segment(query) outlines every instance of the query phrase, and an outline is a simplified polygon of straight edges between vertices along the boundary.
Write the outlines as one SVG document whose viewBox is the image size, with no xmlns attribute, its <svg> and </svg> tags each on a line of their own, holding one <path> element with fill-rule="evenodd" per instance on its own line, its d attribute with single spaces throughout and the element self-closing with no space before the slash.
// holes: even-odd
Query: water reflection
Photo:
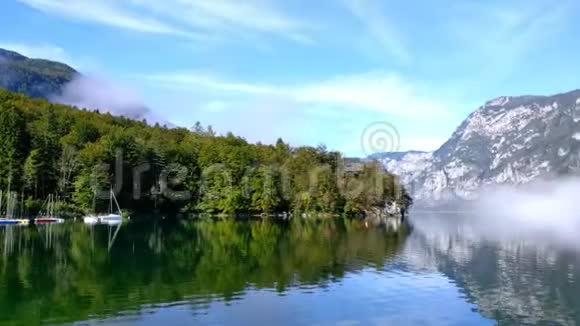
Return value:
<svg viewBox="0 0 580 326">
<path fill-rule="evenodd" d="M 0 228 L 0 323 L 36 324 L 81 321 L 98 321 L 152 324 L 168 323 L 239 324 L 328 324 L 361 322 L 365 324 L 556 324 L 580 324 L 580 261 L 578 251 L 538 244 L 522 239 L 485 238 L 457 220 L 448 216 L 414 217 L 413 232 L 394 221 L 363 221 L 346 219 L 274 221 L 236 221 L 225 219 L 140 224 L 87 226 L 73 223 L 27 227 Z"/>
<path fill-rule="evenodd" d="M 304 292 L 313 292 L 340 281 L 347 273 L 370 267 L 380 269 L 402 249 L 405 237 L 403 229 L 396 232 L 367 226 L 361 221 L 345 219 L 314 221 L 308 219 L 282 223 L 265 221 L 237 222 L 232 220 L 107 226 L 103 225 L 89 226 L 72 223 L 23 228 L 2 228 L 3 256 L 0 260 L 0 322 L 17 321 L 22 324 L 55 323 L 101 318 L 129 311 L 141 313 L 149 305 L 158 306 L 165 302 L 171 305 L 188 305 L 192 314 L 204 314 L 213 301 L 234 302 L 247 297 L 252 290 L 271 289 L 277 295 L 285 295 L 292 287 Z"/>
<path fill-rule="evenodd" d="M 441 272 L 456 283 L 463 290 L 470 301 L 476 304 L 482 314 L 506 324 L 560 324 L 565 325 L 580 324 L 580 248 L 573 249 L 568 247 L 554 246 L 554 241 L 537 242 L 535 238 L 525 238 L 518 236 L 516 225 L 504 225 L 505 228 L 511 228 L 513 236 L 507 237 L 483 233 L 473 229 L 472 218 L 458 214 L 427 214 L 414 217 L 414 231 L 405 248 L 405 255 L 414 267 Z"/>
</svg>

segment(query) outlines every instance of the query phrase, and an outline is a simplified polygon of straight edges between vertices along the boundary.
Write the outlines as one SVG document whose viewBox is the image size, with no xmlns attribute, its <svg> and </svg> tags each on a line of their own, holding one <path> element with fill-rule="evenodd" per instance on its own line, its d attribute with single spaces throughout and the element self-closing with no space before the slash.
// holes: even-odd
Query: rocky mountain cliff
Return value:
<svg viewBox="0 0 580 326">
<path fill-rule="evenodd" d="M 572 173 L 580 169 L 580 89 L 571 92 L 549 96 L 536 96 L 502 97 L 489 101 L 468 116 L 447 141 L 437 150 L 433 152 L 384 153 L 373 158 L 381 161 L 388 170 L 398 175 L 416 200 L 434 200 L 459 198 L 470 199 L 474 197 L 477 190 L 484 186 L 500 184 L 523 184 L 538 178 L 545 178 Z"/>
<path fill-rule="evenodd" d="M 63 86 L 72 80 L 77 75 L 77 71 L 65 64 L 42 59 L 30 59 L 18 53 L 0 48 L 0 87 L 11 91 L 25 94 L 31 97 L 38 97 L 47 98 L 54 95 L 59 95 L 62 90 Z"/>
</svg>

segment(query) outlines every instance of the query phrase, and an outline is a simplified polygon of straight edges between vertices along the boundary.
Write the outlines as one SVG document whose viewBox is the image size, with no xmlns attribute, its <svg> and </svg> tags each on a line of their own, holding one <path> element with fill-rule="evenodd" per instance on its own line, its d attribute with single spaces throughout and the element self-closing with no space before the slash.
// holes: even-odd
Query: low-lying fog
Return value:
<svg viewBox="0 0 580 326">
<path fill-rule="evenodd" d="M 546 246 L 557 246 L 569 249 L 580 250 L 580 178 L 575 178 L 544 181 L 521 186 L 499 186 L 482 190 L 476 200 L 452 203 L 445 203 L 445 210 L 432 207 L 428 208 L 417 206 L 413 208 L 410 215 L 411 221 L 416 231 L 430 233 L 451 233 L 480 240 L 499 241 L 515 241 Z"/>
</svg>

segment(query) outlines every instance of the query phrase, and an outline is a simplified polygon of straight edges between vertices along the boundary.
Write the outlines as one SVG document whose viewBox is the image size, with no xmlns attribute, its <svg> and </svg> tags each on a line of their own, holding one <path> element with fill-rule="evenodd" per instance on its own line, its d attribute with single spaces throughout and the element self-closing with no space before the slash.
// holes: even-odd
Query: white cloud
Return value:
<svg viewBox="0 0 580 326">
<path fill-rule="evenodd" d="M 297 87 L 292 91 L 297 100 L 305 102 L 323 103 L 350 106 L 390 114 L 394 116 L 410 116 L 423 117 L 443 114 L 447 113 L 447 108 L 436 100 L 419 92 L 412 84 L 405 81 L 393 74 L 375 73 L 340 77 L 324 81 Z"/>
<path fill-rule="evenodd" d="M 141 119 L 147 115 L 150 111 L 141 99 L 137 92 L 128 87 L 124 86 L 101 77 L 89 76 L 79 76 L 72 81 L 64 86 L 62 94 L 51 98 L 56 102 L 71 105 L 81 108 L 97 109 L 135 119 Z"/>
<path fill-rule="evenodd" d="M 199 0 L 186 1 L 178 0 L 157 1 L 151 0 L 135 0 L 133 1 L 144 6 L 170 15 L 177 19 L 185 22 L 191 25 L 209 28 L 223 28 L 227 26 L 234 27 L 236 26 L 251 29 L 267 32 L 278 32 L 285 33 L 291 31 L 296 31 L 303 27 L 303 23 L 289 17 L 277 10 L 267 3 L 263 1 L 233 1 L 215 0 L 211 1 Z M 199 21 L 198 17 L 204 18 Z"/>
<path fill-rule="evenodd" d="M 437 97 L 435 93 L 427 93 L 418 86 L 392 74 L 376 72 L 342 76 L 319 81 L 310 81 L 297 84 L 263 84 L 226 80 L 206 74 L 184 73 L 171 73 L 136 76 L 136 80 L 144 81 L 159 94 L 172 94 L 158 101 L 173 108 L 176 113 L 172 121 L 180 120 L 186 125 L 191 125 L 197 120 L 210 124 L 220 133 L 231 131 L 252 141 L 271 143 L 281 136 L 295 145 L 315 145 L 319 143 L 327 144 L 329 148 L 342 151 L 348 155 L 360 156 L 364 154 L 360 142 L 361 134 L 369 124 L 380 121 L 388 121 L 400 132 L 400 150 L 435 150 L 446 140 L 449 128 L 453 128 L 458 121 L 452 111 L 458 107 L 451 99 Z"/>
<path fill-rule="evenodd" d="M 52 14 L 56 14 L 74 20 L 82 20 L 140 32 L 163 34 L 171 34 L 183 36 L 195 36 L 193 33 L 187 32 L 165 23 L 150 17 L 133 13 L 118 4 L 122 2 L 114 2 L 103 0 L 80 0 L 76 1 L 56 0 L 19 0 L 19 1 L 44 12 Z"/>
<path fill-rule="evenodd" d="M 98 0 L 80 0 L 76 1 L 58 0 L 17 0 L 38 10 L 51 14 L 55 14 L 70 19 L 102 24 L 134 31 L 148 33 L 173 35 L 207 40 L 223 36 L 239 35 L 245 32 L 265 33 L 283 36 L 290 40 L 302 43 L 312 42 L 311 38 L 306 34 L 308 26 L 298 20 L 287 16 L 284 12 L 264 1 L 254 0 L 250 1 L 202 0 L 185 1 L 181 0 L 130 0 L 120 1 Z"/>
<path fill-rule="evenodd" d="M 343 0 L 346 7 L 352 15 L 359 19 L 373 39 L 385 50 L 403 62 L 406 63 L 410 61 L 410 55 L 403 42 L 398 28 L 393 24 L 389 20 L 383 13 L 384 9 L 374 0 Z"/>
<path fill-rule="evenodd" d="M 185 73 L 164 73 L 162 74 L 152 74 L 138 77 L 163 87 L 187 90 L 194 90 L 200 87 L 213 90 L 246 94 L 261 94 L 274 93 L 277 91 L 273 87 L 248 83 L 241 83 L 225 81 L 214 77 L 201 74 Z"/>
<path fill-rule="evenodd" d="M 201 89 L 220 94 L 230 94 L 250 96 L 263 95 L 274 96 L 294 101 L 298 103 L 309 104 L 338 109 L 343 108 L 352 108 L 386 114 L 395 117 L 418 117 L 423 119 L 427 117 L 435 117 L 444 118 L 449 115 L 449 106 L 435 98 L 423 92 L 410 83 L 393 74 L 378 73 L 342 76 L 325 80 L 300 84 L 276 85 L 225 81 L 219 78 L 200 74 L 184 73 L 155 74 L 138 77 L 156 85 L 169 88 L 193 91 Z"/>
<path fill-rule="evenodd" d="M 361 141 L 367 127 L 372 124 L 381 121 L 388 120 L 400 134 L 399 144 L 392 144 L 392 150 L 417 150 L 432 151 L 440 147 L 446 141 L 445 137 L 430 136 L 430 130 L 415 131 L 405 120 L 397 119 L 387 119 L 380 113 L 347 109 L 335 112 L 331 115 L 314 109 L 308 104 L 294 102 L 283 98 L 264 96 L 259 96 L 255 98 L 232 101 L 218 101 L 212 100 L 201 106 L 203 111 L 197 110 L 191 113 L 193 119 L 202 121 L 206 124 L 210 124 L 221 134 L 231 130 L 234 134 L 240 135 L 252 142 L 274 143 L 279 136 L 294 145 L 307 145 L 314 146 L 321 143 L 326 145 L 333 150 L 338 150 L 350 156 L 363 156 L 367 155 Z"/>
<path fill-rule="evenodd" d="M 169 124 L 165 119 L 160 117 L 157 113 L 152 111 L 144 102 L 140 94 L 135 90 L 118 82 L 106 78 L 101 76 L 87 75 L 79 75 L 74 79 L 63 87 L 62 94 L 52 97 L 51 100 L 55 102 L 75 106 L 81 108 L 96 109 L 102 112 L 110 112 L 111 114 L 124 116 L 133 119 L 145 119 L 151 123 L 157 122 L 164 124 Z"/>
</svg>

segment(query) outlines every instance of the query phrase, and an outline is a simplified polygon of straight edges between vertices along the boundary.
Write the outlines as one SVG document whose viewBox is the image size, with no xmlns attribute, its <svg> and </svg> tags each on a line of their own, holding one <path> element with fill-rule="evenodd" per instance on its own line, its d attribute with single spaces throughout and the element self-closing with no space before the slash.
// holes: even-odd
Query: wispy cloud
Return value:
<svg viewBox="0 0 580 326">
<path fill-rule="evenodd" d="M 236 82 L 228 81 L 208 75 L 192 73 L 163 73 L 159 74 L 154 74 L 139 76 L 138 77 L 162 87 L 173 89 L 190 90 L 197 89 L 200 87 L 211 90 L 247 94 L 273 94 L 279 92 L 276 88 L 271 86 L 248 83 Z"/>
<path fill-rule="evenodd" d="M 392 73 L 378 71 L 373 72 L 339 76 L 320 80 L 312 80 L 290 83 L 263 83 L 231 80 L 206 73 L 164 73 L 135 76 L 135 80 L 145 83 L 160 93 L 171 93 L 163 103 L 171 102 L 183 123 L 192 124 L 196 119 L 211 124 L 220 132 L 231 131 L 245 137 L 249 140 L 270 143 L 280 136 L 296 145 L 313 145 L 324 142 L 331 148 L 356 156 L 365 154 L 361 146 L 361 134 L 369 124 L 378 121 L 387 121 L 396 127 L 401 136 L 400 149 L 434 150 L 440 146 L 448 135 L 448 124 L 454 127 L 459 121 L 453 112 L 459 103 L 454 99 L 438 96 L 437 91 L 432 91 Z"/>
<path fill-rule="evenodd" d="M 21 2 L 41 11 L 51 14 L 56 14 L 74 20 L 78 20 L 92 22 L 139 32 L 162 34 L 170 34 L 182 36 L 195 36 L 195 34 L 181 29 L 153 18 L 149 16 L 136 14 L 120 5 L 122 2 L 114 2 L 102 0 L 81 0 L 77 1 L 55 0 L 18 0 Z"/>
<path fill-rule="evenodd" d="M 173 35 L 201 39 L 208 39 L 239 35 L 244 32 L 261 33 L 283 36 L 290 40 L 301 43 L 312 43 L 311 37 L 307 35 L 308 25 L 296 19 L 290 17 L 268 2 L 259 0 L 243 1 L 211 0 L 213 1 L 197 0 L 186 1 L 180 0 L 133 0 L 119 1 L 97 0 L 80 0 L 76 1 L 60 0 L 17 0 L 41 11 L 70 19 L 91 22 L 134 31 L 148 33 Z"/>
<path fill-rule="evenodd" d="M 174 19 L 195 27 L 213 30 L 218 29 L 227 29 L 242 28 L 270 33 L 278 33 L 291 35 L 298 33 L 301 29 L 307 27 L 304 23 L 290 17 L 281 11 L 273 7 L 270 3 L 263 1 L 239 1 L 217 0 L 212 1 L 198 0 L 185 1 L 179 0 L 156 1 L 154 0 L 133 0 L 133 2 L 145 8 L 173 17 Z"/>
<path fill-rule="evenodd" d="M 556 2 L 544 0 L 531 0 L 531 1 L 468 3 L 460 3 L 453 11 L 457 18 L 450 25 L 449 33 L 456 36 L 456 38 L 465 49 L 469 49 L 477 58 L 495 68 L 486 70 L 492 73 L 500 73 L 505 75 L 521 61 L 522 57 L 528 55 L 533 50 L 541 47 L 560 33 L 576 11 L 577 2 L 565 0 Z"/>
<path fill-rule="evenodd" d="M 421 92 L 411 83 L 404 80 L 396 74 L 390 74 L 379 72 L 338 77 L 301 86 L 293 89 L 292 93 L 299 101 L 351 106 L 374 111 L 386 113 L 396 116 L 408 116 L 423 117 L 444 114 L 448 111 L 441 103 Z"/>
<path fill-rule="evenodd" d="M 289 99 L 296 102 L 339 108 L 344 107 L 387 114 L 400 117 L 422 117 L 444 116 L 449 114 L 449 109 L 445 104 L 426 94 L 412 84 L 405 81 L 397 75 L 380 72 L 373 72 L 364 74 L 341 76 L 320 81 L 281 85 L 240 82 L 234 82 L 207 75 L 191 73 L 169 73 L 145 75 L 139 77 L 156 85 L 173 89 L 192 90 L 202 89 L 223 94 L 234 94 L 250 96 L 261 95 L 274 96 Z"/>
<path fill-rule="evenodd" d="M 372 0 L 343 0 L 345 6 L 349 11 L 353 15 L 360 20 L 369 35 L 386 51 L 406 64 L 411 60 L 411 56 L 404 43 L 397 27 L 386 16 L 378 1 Z"/>
</svg>

